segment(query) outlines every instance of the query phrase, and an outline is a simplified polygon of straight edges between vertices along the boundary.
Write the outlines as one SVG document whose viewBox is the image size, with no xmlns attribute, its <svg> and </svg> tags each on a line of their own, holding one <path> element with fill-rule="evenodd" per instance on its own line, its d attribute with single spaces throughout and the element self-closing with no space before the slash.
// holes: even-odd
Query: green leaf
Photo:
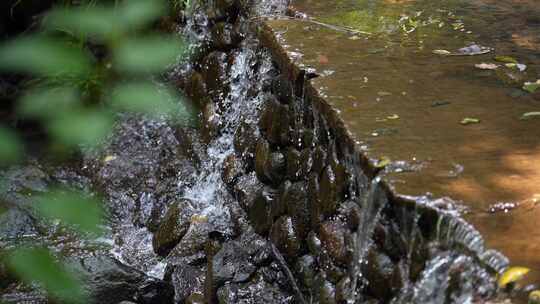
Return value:
<svg viewBox="0 0 540 304">
<path fill-rule="evenodd" d="M 155 84 L 151 82 L 142 82 L 138 83 L 129 83 L 117 86 L 113 91 L 111 102 L 113 106 L 121 110 L 143 113 L 152 115 L 156 115 L 172 113 L 175 108 L 174 100 L 176 99 L 175 93 L 171 89 L 166 87 L 160 88 Z"/>
<path fill-rule="evenodd" d="M 19 102 L 19 107 L 18 111 L 24 116 L 32 118 L 38 118 L 45 119 L 59 116 L 80 106 L 80 102 L 76 90 L 72 88 L 64 87 L 54 87 L 52 88 L 42 88 L 31 90 L 23 96 Z"/>
<path fill-rule="evenodd" d="M 119 8 L 120 21 L 123 26 L 128 29 L 137 29 L 141 27 L 145 26 L 154 21 L 162 15 L 166 13 L 166 6 L 163 0 L 131 0 L 129 1 L 124 1 Z"/>
<path fill-rule="evenodd" d="M 540 112 L 527 112 L 522 115 L 520 119 L 522 120 L 526 120 L 534 118 L 540 118 Z"/>
<path fill-rule="evenodd" d="M 40 283 L 52 296 L 70 303 L 85 303 L 85 295 L 80 284 L 71 273 L 67 272 L 65 268 L 59 263 L 55 259 L 46 249 L 36 248 L 23 248 L 17 250 L 8 256 L 7 261 L 10 266 L 18 276 L 29 284 L 36 282 Z"/>
<path fill-rule="evenodd" d="M 495 56 L 494 59 L 496 61 L 506 63 L 512 63 L 517 64 L 518 62 L 515 58 L 508 56 L 504 56 L 500 55 L 502 56 Z"/>
<path fill-rule="evenodd" d="M 14 162 L 20 159 L 22 152 L 22 144 L 16 134 L 15 134 L 10 130 L 4 127 L 0 127 L 0 164 L 5 164 L 9 163 Z"/>
<path fill-rule="evenodd" d="M 58 30 L 76 35 L 85 36 L 90 36 L 95 39 L 102 40 L 112 39 L 119 31 L 118 26 L 119 22 L 113 7 L 90 6 L 82 5 L 84 6 L 58 9 L 51 11 L 46 17 L 44 21 L 44 28 L 51 30 Z"/>
<path fill-rule="evenodd" d="M 183 54 L 183 44 L 180 39 L 176 37 L 156 36 L 147 37 L 127 40 L 122 42 L 114 52 L 114 62 L 119 70 L 132 73 L 150 73 L 161 72 L 166 69 L 168 65 L 175 63 L 176 59 Z"/>
<path fill-rule="evenodd" d="M 0 68 L 5 70 L 35 74 L 42 76 L 56 76 L 64 74 L 74 75 L 72 74 L 81 75 L 90 72 L 90 60 L 82 50 L 52 39 L 39 36 L 32 37 L 25 37 L 11 41 L 0 47 Z"/>
<path fill-rule="evenodd" d="M 540 87 L 540 80 L 535 81 L 537 82 L 527 82 L 523 85 L 523 89 L 528 92 L 531 93 L 535 93 Z"/>
<path fill-rule="evenodd" d="M 112 128 L 113 118 L 107 112 L 91 111 L 74 111 L 58 117 L 55 117 L 47 126 L 54 138 L 69 146 L 74 146 L 82 144 L 87 145 L 96 145 L 106 137 Z"/>
<path fill-rule="evenodd" d="M 38 197 L 35 206 L 36 211 L 45 218 L 52 219 L 59 219 L 64 223 L 72 226 L 76 228 L 81 232 L 86 233 L 100 233 L 100 226 L 103 214 L 103 211 L 99 200 L 85 196 L 80 193 L 74 192 L 65 192 L 55 191 Z"/>
</svg>

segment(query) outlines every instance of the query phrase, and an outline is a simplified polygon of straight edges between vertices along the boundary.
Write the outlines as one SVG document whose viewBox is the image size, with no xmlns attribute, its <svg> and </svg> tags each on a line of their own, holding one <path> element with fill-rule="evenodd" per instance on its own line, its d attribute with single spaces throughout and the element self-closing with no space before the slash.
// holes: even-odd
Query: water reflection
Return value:
<svg viewBox="0 0 540 304">
<path fill-rule="evenodd" d="M 402 165 L 388 166 L 388 176 L 399 193 L 420 197 L 429 191 L 435 197 L 450 197 L 465 204 L 469 213 L 466 217 L 485 235 L 488 245 L 501 250 L 516 264 L 526 265 L 538 271 L 530 276 L 531 281 L 540 282 L 540 233 L 536 223 L 540 213 L 537 202 L 540 191 L 540 119 L 519 120 L 525 112 L 540 111 L 540 94 L 522 90 L 523 83 L 540 78 L 540 8 L 535 0 L 476 0 L 398 1 L 348 0 L 328 1 L 300 0 L 294 2 L 294 7 L 316 21 L 340 27 L 340 31 L 308 21 L 276 21 L 272 26 L 288 28 L 282 38 L 291 49 L 302 54 L 300 63 L 320 74 L 327 69 L 336 72 L 313 80 L 314 87 L 323 88 L 328 102 L 333 105 L 368 155 L 376 160 L 386 157 L 396 164 L 414 161 L 423 165 L 417 170 L 403 170 Z M 479 52 L 473 56 L 448 56 L 433 54 L 433 50 L 446 50 L 451 54 L 471 44 L 493 48 L 489 54 Z M 507 212 L 490 212 L 497 204 L 502 202 Z M 483 69 L 489 64 L 498 65 L 497 69 Z M 475 123 L 461 123 L 466 119 Z M 370 32 L 364 35 L 354 31 Z M 510 58 L 516 62 L 505 62 Z"/>
</svg>

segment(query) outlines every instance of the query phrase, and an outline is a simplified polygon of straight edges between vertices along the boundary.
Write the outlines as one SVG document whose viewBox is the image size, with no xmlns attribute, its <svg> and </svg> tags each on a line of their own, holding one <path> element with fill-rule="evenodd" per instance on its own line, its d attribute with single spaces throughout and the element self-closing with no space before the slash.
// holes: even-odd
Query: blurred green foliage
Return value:
<svg viewBox="0 0 540 304">
<path fill-rule="evenodd" d="M 16 274 L 29 284 L 34 282 L 38 282 L 49 292 L 52 297 L 68 303 L 85 303 L 87 302 L 81 285 L 73 274 L 67 271 L 67 269 L 52 256 L 48 250 L 43 248 L 20 248 L 8 256 L 8 262 Z"/>
<path fill-rule="evenodd" d="M 103 211 L 99 200 L 93 197 L 85 197 L 83 194 L 75 192 L 66 192 L 57 190 L 40 196 L 36 200 L 35 209 L 43 216 L 51 220 L 58 219 L 76 229 L 82 234 L 88 233 L 98 235 L 101 233 L 100 225 L 102 224 L 101 220 L 103 215 Z"/>
<path fill-rule="evenodd" d="M 19 37 L 0 46 L 0 69 L 5 72 L 18 73 L 31 76 L 31 81 L 17 104 L 16 112 L 21 118 L 39 121 L 50 136 L 53 144 L 75 149 L 79 145 L 92 146 L 100 144 L 110 132 L 113 125 L 116 112 L 132 112 L 155 116 L 165 115 L 170 118 L 185 119 L 188 115 L 187 108 L 174 88 L 160 82 L 160 75 L 183 55 L 183 44 L 179 37 L 154 32 L 152 27 L 158 19 L 166 13 L 167 3 L 156 0 L 142 0 L 116 1 L 105 4 L 92 0 L 75 5 L 70 1 L 63 1 L 43 17 L 41 30 Z M 9 256 L 8 262 L 15 272 L 27 283 L 37 282 L 46 289 L 52 297 L 67 303 L 84 303 L 84 295 L 80 286 L 74 278 L 46 249 L 24 247 L 16 250 Z M 103 221 L 103 211 L 100 203 L 96 198 L 85 196 L 80 193 L 57 190 L 35 198 L 35 211 L 47 220 L 58 220 L 84 235 L 101 233 L 99 228 Z M 11 164 L 21 159 L 24 149 L 21 141 L 13 130 L 0 126 L 0 165 Z M 184 8 L 190 2 L 183 0 Z"/>
</svg>

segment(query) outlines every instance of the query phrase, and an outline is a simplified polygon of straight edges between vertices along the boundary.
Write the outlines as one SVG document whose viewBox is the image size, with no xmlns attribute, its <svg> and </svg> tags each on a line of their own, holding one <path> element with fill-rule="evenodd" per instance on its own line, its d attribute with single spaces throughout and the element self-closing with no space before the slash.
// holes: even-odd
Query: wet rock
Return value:
<svg viewBox="0 0 540 304">
<path fill-rule="evenodd" d="M 334 171 L 336 185 L 337 197 L 338 200 L 342 200 L 346 195 L 345 196 L 348 186 L 348 174 L 344 165 L 340 162 L 334 157 L 330 160 L 330 165 L 332 168 L 333 173 Z"/>
<path fill-rule="evenodd" d="M 292 218 L 294 228 L 297 233 L 299 238 L 304 239 L 309 231 L 310 229 L 310 208 L 308 198 L 306 182 L 297 182 L 292 184 L 287 190 L 283 192 L 280 198 L 280 204 L 286 207 L 287 214 L 289 214 Z"/>
<path fill-rule="evenodd" d="M 11 289 L 6 290 L 4 294 L 0 294 L 0 302 L 3 304 L 20 304 L 24 303 L 24 304 L 28 303 L 35 304 L 49 304 L 49 301 L 44 293 L 39 291 L 31 290 L 32 291 L 24 290 L 19 290 L 23 288 L 16 288 L 15 290 Z"/>
<path fill-rule="evenodd" d="M 333 260 L 339 263 L 346 265 L 349 260 L 350 255 L 347 247 L 346 240 L 346 235 L 349 233 L 344 223 L 339 220 L 330 220 L 321 224 L 319 231 L 319 237 L 322 243 L 322 247 L 326 250 Z"/>
<path fill-rule="evenodd" d="M 201 65 L 201 73 L 206 85 L 207 91 L 213 102 L 217 102 L 225 96 L 227 92 L 225 91 L 226 87 L 225 85 L 226 81 L 228 67 L 227 58 L 227 54 L 219 51 L 215 51 L 207 55 L 204 59 Z"/>
<path fill-rule="evenodd" d="M 310 149 L 314 147 L 315 147 L 315 134 L 313 130 L 311 129 L 302 129 L 302 147 Z"/>
<path fill-rule="evenodd" d="M 310 231 L 312 232 L 309 232 L 306 240 L 308 247 L 310 253 L 315 256 L 319 255 L 322 249 L 322 245 L 321 241 L 317 235 L 314 231 Z"/>
<path fill-rule="evenodd" d="M 203 304 L 207 303 L 205 298 L 203 294 L 199 293 L 193 293 L 185 300 L 185 304 Z"/>
<path fill-rule="evenodd" d="M 288 78 L 282 74 L 278 77 L 274 78 L 272 82 L 272 93 L 276 95 L 277 96 L 279 101 L 285 104 L 288 104 L 292 102 L 294 98 L 294 90 L 292 85 Z"/>
<path fill-rule="evenodd" d="M 238 180 L 234 186 L 234 194 L 240 205 L 244 210 L 249 210 L 249 209 L 257 196 L 260 192 L 264 185 L 259 181 L 254 173 L 249 174 L 240 176 Z"/>
<path fill-rule="evenodd" d="M 255 170 L 258 178 L 263 182 L 268 184 L 277 185 L 281 182 L 285 174 L 286 168 L 286 161 L 285 157 L 282 153 L 278 152 L 271 152 L 270 147 L 267 141 L 260 139 L 256 147 Z"/>
<path fill-rule="evenodd" d="M 209 18 L 215 20 L 223 20 L 234 21 L 239 12 L 238 0 L 216 0 L 212 2 L 211 1 L 206 13 Z"/>
<path fill-rule="evenodd" d="M 300 161 L 301 156 L 300 152 L 294 148 L 289 147 L 287 151 L 287 178 L 292 181 L 297 181 L 300 177 L 301 171 L 300 173 L 301 165 L 301 159 Z"/>
<path fill-rule="evenodd" d="M 369 282 L 368 287 L 371 294 L 378 299 L 390 299 L 392 295 L 389 282 L 391 282 L 394 274 L 394 265 L 391 259 L 383 253 L 377 252 L 374 250 L 370 250 L 367 257 L 367 263 L 365 264 L 363 272 L 366 278 Z"/>
<path fill-rule="evenodd" d="M 324 216 L 328 216 L 332 215 L 336 211 L 338 202 L 338 186 L 336 176 L 331 166 L 327 166 L 323 171 L 321 178 L 320 185 L 320 196 L 321 210 Z"/>
<path fill-rule="evenodd" d="M 176 246 L 188 231 L 190 224 L 189 214 L 184 210 L 186 205 L 192 204 L 192 202 L 188 200 L 184 200 L 182 201 L 173 203 L 169 208 L 157 231 L 153 236 L 153 242 L 152 242 L 154 250 L 158 255 L 165 256 Z"/>
<path fill-rule="evenodd" d="M 30 164 L 20 167 L 15 167 L 7 171 L 4 176 L 5 183 L 4 188 L 6 193 L 21 193 L 43 192 L 47 191 L 50 178 L 37 164 Z"/>
<path fill-rule="evenodd" d="M 13 207 L 6 210 L 0 210 L 0 236 L 0 240 L 5 239 L 13 239 L 24 236 L 29 236 L 38 234 L 39 229 L 35 220 L 28 212 L 20 209 L 16 207 Z M 0 204 L 0 209 L 2 208 L 1 203 Z"/>
<path fill-rule="evenodd" d="M 310 172 L 312 172 L 313 165 L 313 161 L 312 152 L 310 149 L 305 149 L 301 151 L 300 159 L 300 163 L 301 165 L 299 175 L 300 177 L 304 177 L 308 176 Z"/>
<path fill-rule="evenodd" d="M 243 169 L 242 164 L 236 157 L 233 153 L 225 159 L 222 174 L 222 179 L 225 183 L 228 186 L 232 189 L 235 182 L 238 177 L 243 173 Z"/>
<path fill-rule="evenodd" d="M 258 271 L 257 274 L 261 276 L 265 282 L 273 284 L 277 284 L 279 286 L 288 290 L 290 286 L 289 285 L 290 283 L 287 278 L 282 269 L 276 261 L 272 261 L 269 265 L 261 267 Z M 275 259 L 275 255 L 273 258 Z"/>
<path fill-rule="evenodd" d="M 327 160 L 327 153 L 320 147 L 316 147 L 313 154 L 313 168 L 312 166 L 313 172 L 314 172 L 319 175 L 320 174 L 321 174 L 323 170 L 326 166 Z"/>
<path fill-rule="evenodd" d="M 277 198 L 278 200 L 276 191 L 271 189 L 272 188 L 264 187 L 259 193 L 248 211 L 248 218 L 256 233 L 262 235 L 266 235 L 270 229 L 272 224 L 272 219 L 271 214 L 272 206 L 276 204 Z"/>
<path fill-rule="evenodd" d="M 309 204 L 310 208 L 309 208 L 311 216 L 310 218 L 312 227 L 316 227 L 320 224 L 323 219 L 323 206 L 321 201 L 320 192 L 321 191 L 319 181 L 318 175 L 314 173 L 310 173 L 308 180 L 308 185 L 307 189 Z"/>
<path fill-rule="evenodd" d="M 121 263 L 113 258 L 105 256 L 91 256 L 79 258 L 68 258 L 68 266 L 82 280 L 84 289 L 91 297 L 93 303 L 115 303 L 133 300 L 139 303 L 149 304 L 170 303 L 173 299 L 174 294 L 172 286 L 166 282 L 148 277 L 143 273 Z"/>
<path fill-rule="evenodd" d="M 253 168 L 254 166 L 255 154 L 258 140 L 260 139 L 260 135 L 258 131 L 252 126 L 244 122 L 242 122 L 236 131 L 234 139 L 234 144 L 236 155 L 246 162 L 249 168 Z"/>
<path fill-rule="evenodd" d="M 197 148 L 193 135 L 197 133 L 171 126 L 165 119 L 151 119 L 135 115 L 122 115 L 115 127 L 109 141 L 100 153 L 86 153 L 82 166 L 85 174 L 91 177 L 96 189 L 102 193 L 112 216 L 131 221 L 137 226 L 144 226 L 152 231 L 156 231 L 169 203 L 175 200 L 182 195 L 178 182 L 179 178 L 184 185 L 190 185 L 194 180 L 195 165 L 193 157 L 185 155 L 194 155 Z"/>
<path fill-rule="evenodd" d="M 213 285 L 217 287 L 221 286 L 228 281 L 238 283 L 247 281 L 254 272 L 255 272 L 256 268 L 253 264 L 249 262 L 249 254 L 241 244 L 234 241 L 231 241 L 224 244 L 221 249 L 212 259 L 212 279 Z"/>
<path fill-rule="evenodd" d="M 175 136 L 179 144 L 177 147 L 178 156 L 182 157 L 182 156 L 193 162 L 194 165 L 200 165 L 201 161 L 201 157 L 199 152 L 202 148 L 202 143 L 200 139 L 201 135 L 198 130 L 191 128 L 183 127 L 175 128 Z M 183 180 L 189 181 L 189 178 L 186 178 L 186 176 L 182 176 Z M 195 168 L 192 169 L 195 171 Z"/>
<path fill-rule="evenodd" d="M 188 265 L 179 265 L 175 267 L 175 268 L 170 279 L 174 287 L 174 297 L 175 303 L 184 303 L 188 297 L 196 293 L 200 294 L 204 294 L 204 284 L 206 277 L 206 270 L 204 267 Z"/>
<path fill-rule="evenodd" d="M 397 226 L 394 222 L 389 221 L 386 219 L 384 219 L 374 227 L 373 239 L 379 248 L 380 248 L 395 260 L 399 259 L 403 256 L 407 255 L 408 247 Z"/>
<path fill-rule="evenodd" d="M 338 211 L 342 217 L 348 228 L 352 231 L 357 230 L 360 223 L 361 215 L 361 211 L 359 205 L 355 202 L 350 200 L 341 204 Z"/>
<path fill-rule="evenodd" d="M 315 288 L 316 298 L 318 298 L 320 304 L 336 304 L 335 287 L 331 282 L 327 281 L 324 277 L 319 274 L 316 279 L 315 282 Z"/>
<path fill-rule="evenodd" d="M 208 217 L 200 215 L 192 215 L 189 228 L 181 240 L 172 250 L 167 257 L 169 261 L 173 261 L 176 263 L 190 257 L 198 258 L 203 251 L 206 243 L 209 239 L 209 234 L 214 231 L 219 231 L 219 228 L 212 225 L 212 223 L 208 222 Z"/>
<path fill-rule="evenodd" d="M 265 101 L 265 105 L 260 119 L 259 126 L 270 143 L 277 145 L 286 146 L 289 144 L 290 128 L 290 119 L 289 106 L 280 104 L 274 97 L 270 97 Z"/>
<path fill-rule="evenodd" d="M 240 37 L 233 27 L 233 25 L 229 23 L 223 22 L 219 22 L 213 26 L 212 31 L 212 41 L 215 48 L 222 51 L 226 51 L 231 49 L 237 45 L 240 41 Z"/>
<path fill-rule="evenodd" d="M 272 206 L 271 215 L 273 220 L 275 220 L 281 216 L 287 214 L 287 199 L 292 186 L 292 184 L 289 180 L 285 180 L 281 185 L 279 188 L 278 193 L 278 199 L 274 202 L 276 203 Z"/>
<path fill-rule="evenodd" d="M 194 70 L 191 74 L 185 89 L 187 95 L 194 101 L 198 104 L 200 108 L 205 108 L 206 104 L 210 102 L 204 78 L 203 78 L 202 74 Z"/>
<path fill-rule="evenodd" d="M 218 111 L 217 106 L 213 103 L 207 103 L 204 108 L 202 114 L 202 133 L 204 140 L 208 143 L 217 136 L 220 130 L 220 118 L 219 120 L 220 114 L 216 111 Z"/>
<path fill-rule="evenodd" d="M 283 304 L 294 303 L 293 297 L 279 288 L 276 284 L 266 282 L 260 275 L 256 275 L 251 282 L 240 284 L 227 284 L 220 288 L 217 293 L 218 295 L 218 300 L 219 304 L 230 304 L 243 303 L 247 304 L 268 303 L 278 303 Z"/>
<path fill-rule="evenodd" d="M 280 105 L 277 99 L 272 95 L 264 95 L 263 107 L 258 124 L 261 131 L 266 135 L 271 126 L 273 119 L 274 115 L 279 114 Z"/>
<path fill-rule="evenodd" d="M 292 218 L 287 216 L 282 216 L 273 224 L 271 232 L 270 237 L 272 241 L 282 254 L 286 257 L 290 259 L 294 259 L 299 255 L 301 248 L 301 239 L 299 239 L 298 235 L 293 226 Z"/>
<path fill-rule="evenodd" d="M 337 303 L 345 303 L 349 302 L 354 301 L 355 293 L 355 292 L 352 288 L 351 279 L 347 276 L 340 280 L 336 286 L 336 299 Z"/>
<path fill-rule="evenodd" d="M 298 259 L 295 266 L 295 270 L 299 277 L 302 284 L 308 289 L 312 287 L 315 279 L 316 273 L 316 262 L 315 258 L 311 255 L 304 255 Z"/>
<path fill-rule="evenodd" d="M 277 145 L 286 146 L 289 144 L 290 128 L 289 122 L 290 120 L 289 107 L 285 105 L 280 105 L 277 110 L 274 114 L 272 118 L 272 122 L 270 126 L 267 130 L 267 137 L 270 142 Z"/>
<path fill-rule="evenodd" d="M 415 240 L 411 249 L 410 256 L 409 276 L 412 281 L 416 281 L 419 277 L 421 273 L 425 268 L 426 264 L 430 254 L 428 248 L 432 246 L 426 246 L 426 244 L 421 237 L 422 236 L 417 236 Z"/>
</svg>

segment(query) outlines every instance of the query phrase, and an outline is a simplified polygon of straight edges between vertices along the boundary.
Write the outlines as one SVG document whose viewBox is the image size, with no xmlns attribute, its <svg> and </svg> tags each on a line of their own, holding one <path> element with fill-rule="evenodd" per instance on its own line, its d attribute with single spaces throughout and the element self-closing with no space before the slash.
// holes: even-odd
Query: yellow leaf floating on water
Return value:
<svg viewBox="0 0 540 304">
<path fill-rule="evenodd" d="M 502 274 L 498 280 L 498 284 L 500 288 L 503 288 L 510 283 L 513 283 L 522 279 L 526 274 L 530 272 L 530 269 L 525 267 L 510 267 Z"/>
<path fill-rule="evenodd" d="M 496 61 L 506 63 L 513 63 L 517 64 L 518 62 L 515 58 L 508 56 L 495 56 L 494 59 Z"/>
<path fill-rule="evenodd" d="M 480 119 L 476 118 L 467 117 L 463 119 L 462 119 L 460 123 L 463 125 L 476 124 L 481 122 Z"/>
<path fill-rule="evenodd" d="M 392 114 L 394 115 L 387 116 L 387 119 L 392 120 L 396 120 L 400 118 L 400 116 L 396 114 Z"/>
<path fill-rule="evenodd" d="M 540 304 L 540 290 L 536 290 L 534 291 L 533 291 L 529 294 L 528 301 L 529 304 Z"/>
<path fill-rule="evenodd" d="M 391 160 L 388 158 L 383 156 L 383 157 L 380 158 L 375 166 L 377 168 L 384 168 L 391 163 Z"/>
</svg>

